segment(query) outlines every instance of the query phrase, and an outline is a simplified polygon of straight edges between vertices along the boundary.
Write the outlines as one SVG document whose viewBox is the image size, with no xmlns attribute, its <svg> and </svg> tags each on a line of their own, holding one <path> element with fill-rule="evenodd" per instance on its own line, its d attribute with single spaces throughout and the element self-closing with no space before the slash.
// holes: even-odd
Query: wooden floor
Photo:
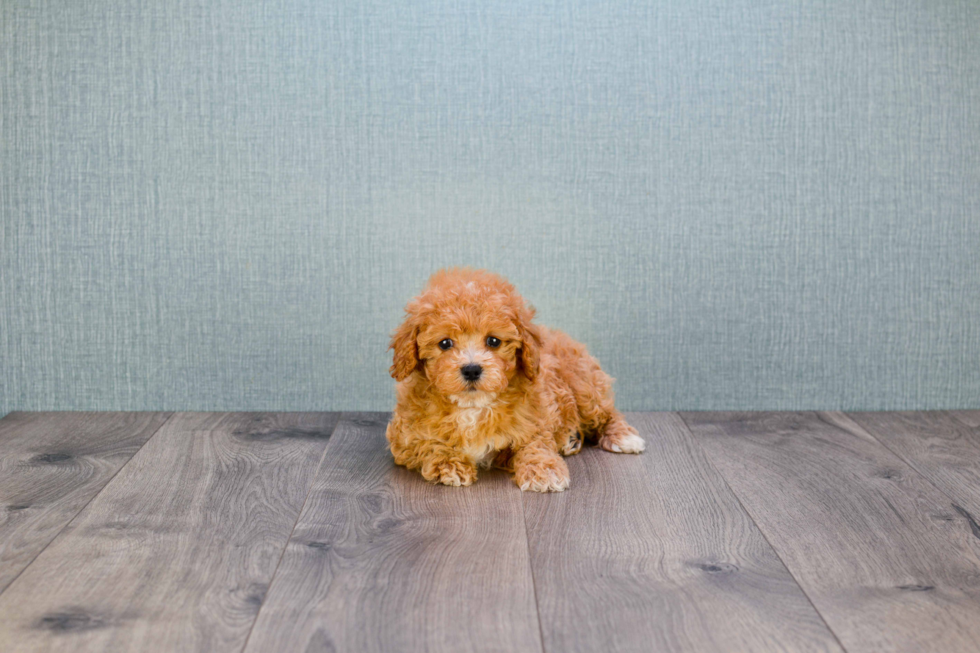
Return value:
<svg viewBox="0 0 980 653">
<path fill-rule="evenodd" d="M 613 651 L 978 651 L 980 638 L 980 411 L 897 413 L 635 413 L 627 416 L 649 443 L 642 456 L 614 455 L 590 448 L 568 460 L 573 484 L 565 494 L 523 494 L 501 471 L 487 472 L 470 488 L 439 487 L 393 465 L 384 440 L 386 413 L 13 413 L 0 420 L 0 651 L 271 651 L 584 652 Z"/>
</svg>

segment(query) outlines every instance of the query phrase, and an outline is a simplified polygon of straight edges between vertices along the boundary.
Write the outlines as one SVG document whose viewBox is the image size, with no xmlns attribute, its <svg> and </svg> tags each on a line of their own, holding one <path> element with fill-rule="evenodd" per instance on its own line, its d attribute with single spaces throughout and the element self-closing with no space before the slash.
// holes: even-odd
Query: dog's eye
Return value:
<svg viewBox="0 0 980 653">
<path fill-rule="evenodd" d="M 500 346 L 501 340 L 493 336 L 488 336 L 486 339 L 486 345 L 490 348 L 494 349 Z"/>
<path fill-rule="evenodd" d="M 442 350 L 447 350 L 453 347 L 453 341 L 447 338 L 439 342 L 438 345 Z"/>
</svg>

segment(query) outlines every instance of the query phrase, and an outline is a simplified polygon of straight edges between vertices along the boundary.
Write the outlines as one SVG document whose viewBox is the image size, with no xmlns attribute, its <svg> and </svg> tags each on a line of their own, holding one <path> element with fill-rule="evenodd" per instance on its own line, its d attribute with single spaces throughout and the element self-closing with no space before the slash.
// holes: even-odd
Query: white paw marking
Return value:
<svg viewBox="0 0 980 653">
<path fill-rule="evenodd" d="M 466 469 L 455 464 L 444 464 L 439 471 L 438 483 L 445 485 L 456 487 L 464 486 L 473 482 L 472 478 L 466 479 Z"/>
<path fill-rule="evenodd" d="M 455 474 L 443 473 L 440 477 L 440 483 L 448 486 L 459 487 L 462 483 L 460 478 Z"/>
<path fill-rule="evenodd" d="M 563 476 L 555 472 L 549 471 L 546 475 L 542 475 L 526 481 L 519 486 L 522 491 L 547 492 L 562 492 L 570 486 L 570 479 L 567 475 Z"/>
<path fill-rule="evenodd" d="M 645 448 L 645 441 L 639 435 L 631 433 L 625 436 L 621 436 L 614 438 L 607 436 L 603 437 L 600 443 L 601 447 L 606 450 L 617 453 L 641 453 Z"/>
</svg>

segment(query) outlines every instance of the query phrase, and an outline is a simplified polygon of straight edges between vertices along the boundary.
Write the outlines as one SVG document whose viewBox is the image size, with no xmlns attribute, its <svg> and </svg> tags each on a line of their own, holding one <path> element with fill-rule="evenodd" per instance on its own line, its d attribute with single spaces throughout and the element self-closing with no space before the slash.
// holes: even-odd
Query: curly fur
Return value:
<svg viewBox="0 0 980 653">
<path fill-rule="evenodd" d="M 582 345 L 562 333 L 532 323 L 534 311 L 505 279 L 486 271 L 455 268 L 434 273 L 423 292 L 406 306 L 406 318 L 392 336 L 393 363 L 389 372 L 397 381 L 397 404 L 386 434 L 396 463 L 419 471 L 426 480 L 454 486 L 468 486 L 476 480 L 478 469 L 495 464 L 510 471 L 521 490 L 561 491 L 569 487 L 569 471 L 561 455 L 574 455 L 585 440 L 613 452 L 640 453 L 645 443 L 614 407 L 611 379 Z M 460 370 L 465 364 L 480 364 L 484 372 L 476 382 L 466 382 Z M 488 335 L 500 339 L 501 345 L 493 349 L 487 344 Z M 453 343 L 451 348 L 443 351 L 438 344 L 448 337 Z"/>
</svg>

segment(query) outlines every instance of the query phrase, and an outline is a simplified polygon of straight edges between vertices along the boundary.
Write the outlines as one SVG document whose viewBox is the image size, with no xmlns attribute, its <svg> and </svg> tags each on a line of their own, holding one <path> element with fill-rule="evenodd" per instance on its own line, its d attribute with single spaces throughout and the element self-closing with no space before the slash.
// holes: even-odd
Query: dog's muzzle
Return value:
<svg viewBox="0 0 980 653">
<path fill-rule="evenodd" d="M 481 365 L 473 363 L 462 366 L 460 369 L 461 374 L 466 381 L 471 383 L 477 381 L 482 374 L 483 369 Z"/>
</svg>

